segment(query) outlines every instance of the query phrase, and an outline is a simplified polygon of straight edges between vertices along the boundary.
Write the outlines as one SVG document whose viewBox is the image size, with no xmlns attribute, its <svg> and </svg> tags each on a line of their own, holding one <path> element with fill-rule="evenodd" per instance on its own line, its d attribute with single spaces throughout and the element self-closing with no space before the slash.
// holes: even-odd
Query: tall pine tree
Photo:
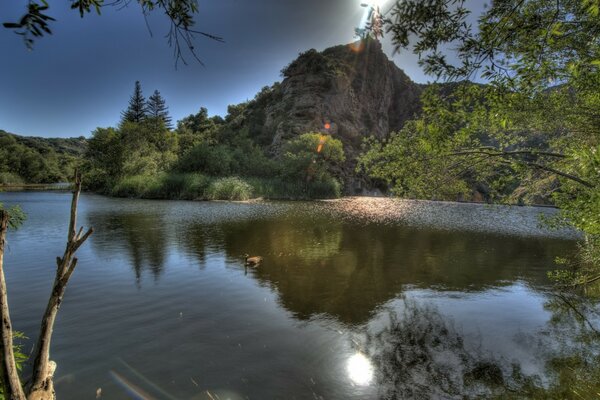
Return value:
<svg viewBox="0 0 600 400">
<path fill-rule="evenodd" d="M 135 84 L 134 92 L 129 100 L 129 104 L 127 109 L 121 113 L 122 117 L 122 122 L 142 122 L 147 116 L 147 106 L 146 101 L 142 93 L 141 85 L 139 81 L 136 81 Z"/>
<path fill-rule="evenodd" d="M 168 108 L 165 99 L 163 98 L 158 90 L 155 90 L 153 94 L 149 98 L 147 105 L 147 116 L 151 118 L 160 119 L 162 120 L 167 128 L 170 129 L 172 128 L 172 120 L 168 112 Z"/>
</svg>

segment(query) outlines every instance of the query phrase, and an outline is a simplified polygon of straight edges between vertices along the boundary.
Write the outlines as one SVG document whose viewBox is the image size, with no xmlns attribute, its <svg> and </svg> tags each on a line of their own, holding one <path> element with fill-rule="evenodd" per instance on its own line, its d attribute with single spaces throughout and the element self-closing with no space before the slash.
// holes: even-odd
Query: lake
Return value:
<svg viewBox="0 0 600 400">
<path fill-rule="evenodd" d="M 407 386 L 441 398 L 441 387 L 464 372 L 467 354 L 520 365 L 523 373 L 544 375 L 552 311 L 546 306 L 549 300 L 547 272 L 555 268 L 554 259 L 575 251 L 577 234 L 567 231 L 554 231 L 539 226 L 538 215 L 551 216 L 556 210 L 544 208 L 360 199 L 320 202 L 193 202 L 116 199 L 87 194 L 81 196 L 78 224 L 94 227 L 95 233 L 78 252 L 79 264 L 70 282 L 55 327 L 51 356 L 58 364 L 56 387 L 59 400 L 95 398 L 98 388 L 105 399 L 368 399 L 389 396 L 389 386 Z M 0 203 L 20 204 L 29 217 L 22 229 L 9 232 L 5 268 L 14 328 L 35 339 L 54 276 L 55 258 L 64 251 L 71 193 L 57 192 L 0 193 Z M 244 254 L 261 255 L 265 259 L 258 268 L 244 268 Z M 30 351 L 34 339 L 24 344 L 25 353 Z"/>
</svg>

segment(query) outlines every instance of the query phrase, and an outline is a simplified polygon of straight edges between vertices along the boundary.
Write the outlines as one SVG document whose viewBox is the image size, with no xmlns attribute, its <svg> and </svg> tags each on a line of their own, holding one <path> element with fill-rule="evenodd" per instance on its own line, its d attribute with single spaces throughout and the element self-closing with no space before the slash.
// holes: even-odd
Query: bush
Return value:
<svg viewBox="0 0 600 400">
<path fill-rule="evenodd" d="M 275 200 L 299 200 L 331 198 L 338 198 L 341 194 L 341 185 L 336 179 L 332 178 L 322 181 L 308 183 L 298 180 L 268 179 L 252 178 L 247 180 L 253 188 L 254 195 Z"/>
<path fill-rule="evenodd" d="M 24 180 L 18 175 L 14 173 L 6 172 L 0 172 L 0 185 L 17 184 L 23 184 Z"/>
<path fill-rule="evenodd" d="M 312 199 L 316 199 L 339 198 L 341 195 L 341 184 L 334 178 L 329 177 L 321 181 L 311 182 L 308 186 L 308 197 Z"/>
<path fill-rule="evenodd" d="M 114 186 L 111 191 L 111 195 L 117 197 L 149 198 L 159 198 L 155 196 L 160 193 L 161 185 L 161 176 L 134 175 L 136 176 L 131 176 L 120 179 Z"/>
<path fill-rule="evenodd" d="M 204 175 L 197 173 L 172 173 L 163 177 L 160 188 L 160 192 L 153 198 L 163 198 L 189 200 L 194 200 L 204 198 L 204 194 L 209 186 L 211 179 Z"/>
<path fill-rule="evenodd" d="M 213 145 L 203 142 L 193 148 L 184 155 L 179 161 L 176 169 L 183 172 L 200 172 L 214 176 L 225 176 L 233 172 L 236 163 L 232 154 L 231 149 L 224 145 Z"/>
<path fill-rule="evenodd" d="M 248 183 L 241 179 L 236 177 L 232 177 L 228 178 L 221 178 L 211 183 L 206 192 L 206 198 L 210 200 L 249 200 L 252 196 L 252 188 Z"/>
<path fill-rule="evenodd" d="M 194 174 L 173 173 L 154 176 L 142 175 L 129 176 L 121 179 L 114 185 L 110 191 L 111 196 L 155 199 L 173 199 L 192 200 L 203 199 L 212 179 L 201 174 L 194 173 Z"/>
</svg>

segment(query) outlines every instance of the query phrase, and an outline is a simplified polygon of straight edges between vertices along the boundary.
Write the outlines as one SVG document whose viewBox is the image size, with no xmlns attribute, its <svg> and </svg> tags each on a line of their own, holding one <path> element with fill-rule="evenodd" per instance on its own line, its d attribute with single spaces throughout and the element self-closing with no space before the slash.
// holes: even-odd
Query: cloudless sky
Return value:
<svg viewBox="0 0 600 400">
<path fill-rule="evenodd" d="M 262 87 L 281 80 L 280 71 L 301 52 L 313 48 L 319 50 L 353 41 L 354 28 L 359 24 L 364 11 L 359 0 L 199 0 L 200 10 L 195 28 L 223 37 L 227 43 L 220 43 L 197 36 L 195 48 L 206 66 L 200 65 L 188 56 L 188 66 L 180 64 L 176 70 L 172 51 L 164 37 L 168 30 L 168 21 L 158 10 L 149 17 L 150 34 L 138 4 L 134 0 L 127 8 L 103 7 L 101 16 L 91 13 L 80 19 L 78 11 L 69 9 L 70 2 L 66 0 L 50 1 L 49 15 L 57 19 L 51 26 L 54 34 L 37 40 L 32 51 L 27 50 L 19 36 L 0 26 L 0 129 L 23 135 L 51 137 L 89 136 L 96 127 L 114 126 L 118 123 L 121 111 L 126 107 L 136 79 L 140 81 L 146 98 L 157 88 L 166 100 L 175 121 L 206 107 L 211 115 L 225 115 L 227 106 L 251 99 Z M 415 55 L 405 52 L 392 58 L 415 82 L 425 82 L 429 80 L 418 67 Z M 25 9 L 25 0 L 0 1 L 0 22 L 19 20 Z M 391 57 L 393 47 L 384 40 L 384 50 Z"/>
</svg>

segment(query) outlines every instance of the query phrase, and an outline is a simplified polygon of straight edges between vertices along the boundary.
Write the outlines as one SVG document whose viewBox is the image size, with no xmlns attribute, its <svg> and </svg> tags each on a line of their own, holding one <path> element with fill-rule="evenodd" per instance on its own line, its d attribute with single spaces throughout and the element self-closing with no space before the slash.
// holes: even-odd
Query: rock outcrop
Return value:
<svg viewBox="0 0 600 400">
<path fill-rule="evenodd" d="M 355 172 L 356 158 L 361 151 L 361 145 L 365 137 L 374 136 L 384 140 L 392 131 L 398 131 L 406 121 L 418 114 L 420 109 L 420 97 L 424 87 L 415 83 L 387 57 L 378 41 L 370 39 L 329 48 L 321 52 L 312 49 L 303 53 L 282 71 L 283 81 L 264 88 L 237 116 L 230 113 L 231 128 L 235 131 L 246 131 L 250 137 L 270 154 L 276 157 L 286 141 L 307 132 L 327 132 L 343 142 L 347 160 L 341 172 L 347 194 L 365 193 L 365 177 L 357 177 Z M 326 131 L 325 124 L 331 127 Z"/>
<path fill-rule="evenodd" d="M 266 105 L 265 112 L 264 129 L 272 135 L 271 145 L 272 151 L 276 153 L 282 142 L 297 135 L 311 131 L 323 131 L 325 123 L 331 124 L 329 132 L 343 141 L 350 159 L 358 151 L 363 138 L 372 135 L 383 139 L 393 131 L 400 129 L 405 121 L 414 116 L 419 111 L 419 100 L 422 89 L 415 83 L 385 55 L 378 41 L 371 39 L 351 44 L 333 47 L 320 52 L 313 50 L 305 52 L 282 71 L 284 79 L 278 87 L 277 101 Z"/>
</svg>

